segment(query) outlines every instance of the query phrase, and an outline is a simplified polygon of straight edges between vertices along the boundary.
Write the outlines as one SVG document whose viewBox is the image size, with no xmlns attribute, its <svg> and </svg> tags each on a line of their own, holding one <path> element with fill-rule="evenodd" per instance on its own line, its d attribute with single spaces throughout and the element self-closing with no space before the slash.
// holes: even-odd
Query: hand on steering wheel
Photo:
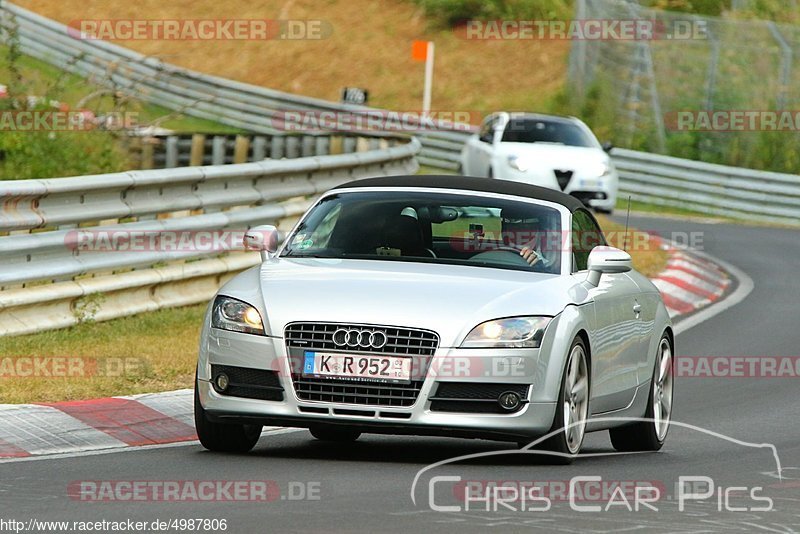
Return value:
<svg viewBox="0 0 800 534">
<path fill-rule="evenodd" d="M 536 265 L 536 264 L 542 260 L 542 256 L 538 252 L 532 248 L 526 246 L 519 250 L 519 254 L 532 266 Z"/>
<path fill-rule="evenodd" d="M 543 266 L 543 256 L 531 247 L 524 246 L 522 247 L 518 247 L 511 245 L 503 245 L 492 250 L 499 251 L 508 252 L 516 254 L 531 267 L 536 266 Z"/>
</svg>

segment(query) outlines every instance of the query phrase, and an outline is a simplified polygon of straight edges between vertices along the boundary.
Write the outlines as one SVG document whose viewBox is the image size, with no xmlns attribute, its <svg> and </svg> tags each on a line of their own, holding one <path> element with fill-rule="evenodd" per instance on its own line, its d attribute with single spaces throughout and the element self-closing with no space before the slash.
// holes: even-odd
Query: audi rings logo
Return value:
<svg viewBox="0 0 800 534">
<path fill-rule="evenodd" d="M 340 328 L 334 332 L 333 337 L 334 344 L 339 347 L 344 347 L 368 349 L 380 349 L 386 345 L 388 341 L 387 335 L 381 331 L 375 331 L 363 330 Z"/>
</svg>

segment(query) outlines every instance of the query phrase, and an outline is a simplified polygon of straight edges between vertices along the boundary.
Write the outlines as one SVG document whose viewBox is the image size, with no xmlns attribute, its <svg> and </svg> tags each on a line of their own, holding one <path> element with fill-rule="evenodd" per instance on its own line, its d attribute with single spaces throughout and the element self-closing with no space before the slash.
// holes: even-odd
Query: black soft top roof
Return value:
<svg viewBox="0 0 800 534">
<path fill-rule="evenodd" d="M 439 189 L 457 189 L 470 191 L 495 193 L 541 200 L 555 203 L 565 206 L 572 212 L 584 207 L 581 201 L 574 197 L 559 191 L 523 183 L 491 178 L 485 178 L 449 175 L 408 175 L 404 176 L 391 176 L 363 179 L 345 183 L 332 189 L 343 189 L 377 187 L 419 187 Z"/>
</svg>

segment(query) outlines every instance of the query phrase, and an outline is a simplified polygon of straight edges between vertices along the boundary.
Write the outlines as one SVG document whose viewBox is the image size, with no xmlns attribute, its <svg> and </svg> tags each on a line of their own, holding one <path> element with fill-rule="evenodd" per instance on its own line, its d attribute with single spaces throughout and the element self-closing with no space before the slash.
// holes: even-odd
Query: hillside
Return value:
<svg viewBox="0 0 800 534">
<path fill-rule="evenodd" d="M 212 0 L 141 0 L 134 2 L 87 0 L 16 0 L 18 5 L 64 23 L 81 19 L 309 19 L 326 21 L 333 29 L 331 37 L 315 41 L 162 41 L 132 40 L 117 43 L 184 67 L 280 90 L 332 100 L 337 100 L 342 86 L 356 86 L 370 89 L 370 105 L 400 110 L 418 110 L 421 106 L 423 65 L 410 59 L 411 42 L 416 39 L 432 40 L 437 44 L 432 106 L 434 110 L 475 112 L 479 115 L 498 109 L 546 110 L 565 79 L 569 43 L 565 41 L 467 41 L 430 22 L 418 7 L 406 0 Z"/>
</svg>

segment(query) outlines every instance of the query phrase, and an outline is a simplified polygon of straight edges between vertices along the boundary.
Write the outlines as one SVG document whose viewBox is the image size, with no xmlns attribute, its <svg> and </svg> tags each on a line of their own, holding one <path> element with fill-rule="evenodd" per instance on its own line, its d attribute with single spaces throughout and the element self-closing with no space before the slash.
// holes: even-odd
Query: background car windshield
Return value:
<svg viewBox="0 0 800 534">
<path fill-rule="evenodd" d="M 597 146 L 588 134 L 576 125 L 565 122 L 542 120 L 527 118 L 516 118 L 510 120 L 503 131 L 502 142 L 535 143 L 556 143 L 570 146 L 587 147 Z"/>
<path fill-rule="evenodd" d="M 495 268 L 515 269 L 556 274 L 560 272 L 560 241 L 561 231 L 560 212 L 556 209 L 538 204 L 468 195 L 436 193 L 382 192 L 352 192 L 329 196 L 315 207 L 291 236 L 282 255 L 288 257 L 338 258 L 456 264 Z M 525 246 L 539 251 L 540 260 L 532 265 L 519 254 Z"/>
</svg>

